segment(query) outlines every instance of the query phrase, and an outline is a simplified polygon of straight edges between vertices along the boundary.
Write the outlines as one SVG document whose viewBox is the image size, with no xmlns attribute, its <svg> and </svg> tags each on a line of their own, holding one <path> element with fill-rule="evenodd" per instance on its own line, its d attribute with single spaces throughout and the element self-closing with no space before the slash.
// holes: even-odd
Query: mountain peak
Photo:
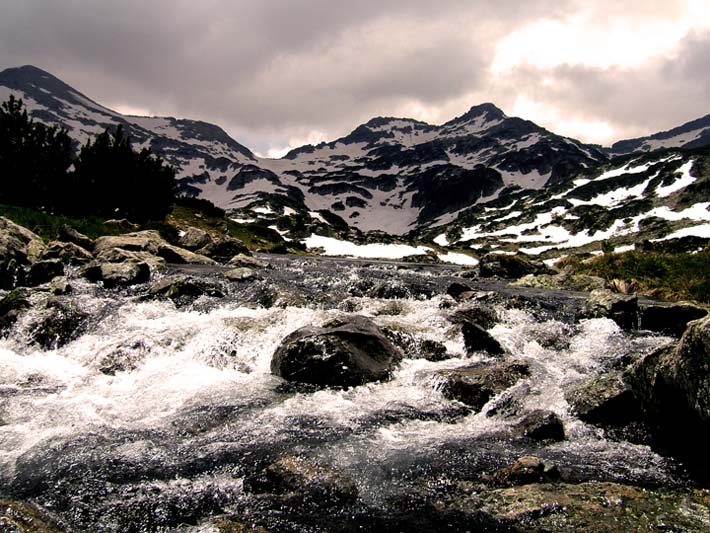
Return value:
<svg viewBox="0 0 710 533">
<path fill-rule="evenodd" d="M 487 121 L 500 120 L 507 118 L 504 112 L 493 103 L 487 102 L 471 107 L 466 113 L 451 120 L 446 124 L 451 124 L 469 122 L 483 116 Z"/>
</svg>

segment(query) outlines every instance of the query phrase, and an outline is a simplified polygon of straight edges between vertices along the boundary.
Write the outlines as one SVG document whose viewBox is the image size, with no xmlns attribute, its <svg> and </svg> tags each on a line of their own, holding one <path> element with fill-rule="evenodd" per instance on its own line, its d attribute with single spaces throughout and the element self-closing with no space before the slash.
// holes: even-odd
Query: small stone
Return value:
<svg viewBox="0 0 710 533">
<path fill-rule="evenodd" d="M 234 282 L 238 282 L 251 281 L 257 279 L 257 274 L 250 268 L 244 267 L 240 267 L 228 271 L 221 274 L 227 279 Z"/>
</svg>

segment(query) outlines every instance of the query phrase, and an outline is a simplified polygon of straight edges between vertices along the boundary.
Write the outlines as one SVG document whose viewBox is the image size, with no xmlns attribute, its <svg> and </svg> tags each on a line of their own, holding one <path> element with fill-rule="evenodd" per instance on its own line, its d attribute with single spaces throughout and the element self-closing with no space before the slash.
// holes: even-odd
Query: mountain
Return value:
<svg viewBox="0 0 710 533">
<path fill-rule="evenodd" d="M 31 115 L 41 122 L 65 125 L 77 146 L 108 126 L 123 124 L 137 146 L 149 148 L 175 166 L 182 194 L 203 197 L 232 212 L 235 219 L 247 221 L 259 220 L 288 239 L 301 240 L 313 234 L 363 239 L 360 230 L 417 238 L 445 248 L 467 249 L 476 255 L 489 250 L 510 253 L 521 250 L 548 260 L 574 249 L 597 250 L 606 241 L 619 246 L 631 246 L 645 240 L 662 243 L 669 237 L 701 239 L 708 229 L 709 163 L 703 146 L 710 145 L 710 115 L 666 132 L 616 143 L 610 150 L 559 136 L 529 121 L 507 115 L 490 102 L 482 104 L 439 126 L 407 118 L 377 117 L 355 128 L 350 134 L 331 142 L 299 147 L 280 159 L 259 158 L 216 125 L 181 118 L 124 116 L 97 103 L 50 74 L 30 65 L 0 72 L 0 101 L 12 93 L 23 99 Z"/>
<path fill-rule="evenodd" d="M 175 166 L 180 187 L 184 194 L 204 197 L 227 209 L 242 209 L 260 205 L 306 212 L 327 210 L 364 231 L 382 229 L 394 234 L 403 234 L 429 223 L 453 220 L 457 212 L 514 188 L 536 189 L 567 180 L 581 170 L 607 160 L 603 150 L 552 133 L 526 120 L 509 117 L 491 103 L 475 106 L 466 113 L 442 125 L 434 126 L 411 119 L 377 117 L 358 127 L 348 135 L 330 143 L 298 148 L 279 160 L 260 159 L 217 126 L 203 122 L 165 117 L 124 116 L 99 104 L 43 70 L 30 66 L 8 69 L 0 73 L 0 100 L 12 93 L 23 99 L 31 115 L 41 122 L 64 125 L 78 145 L 108 126 L 123 124 L 137 146 L 149 148 Z"/>
<path fill-rule="evenodd" d="M 619 141 L 613 144 L 610 151 L 614 154 L 626 154 L 634 152 L 644 152 L 667 148 L 699 148 L 705 146 L 710 145 L 710 114 L 703 117 L 692 121 L 667 131 L 657 133 L 650 136 L 633 139 Z"/>
</svg>

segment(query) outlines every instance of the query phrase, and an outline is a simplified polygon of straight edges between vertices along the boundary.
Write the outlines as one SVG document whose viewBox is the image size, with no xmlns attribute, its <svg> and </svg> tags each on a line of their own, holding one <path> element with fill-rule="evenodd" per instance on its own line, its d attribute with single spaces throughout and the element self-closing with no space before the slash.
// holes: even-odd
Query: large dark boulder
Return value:
<svg viewBox="0 0 710 533">
<path fill-rule="evenodd" d="M 34 290 L 21 287 L 13 290 L 0 300 L 0 334 L 3 333 L 15 323 L 21 314 L 31 307 L 31 297 Z"/>
<path fill-rule="evenodd" d="M 568 387 L 565 391 L 565 398 L 570 405 L 573 412 L 580 420 L 593 424 L 603 426 L 618 426 L 625 425 L 640 418 L 641 414 L 640 407 L 629 385 L 624 382 L 618 373 L 610 373 L 578 382 Z"/>
<path fill-rule="evenodd" d="M 51 281 L 53 278 L 64 275 L 64 265 L 60 259 L 45 259 L 33 263 L 29 270 L 28 279 L 28 285 L 35 286 Z"/>
<path fill-rule="evenodd" d="M 89 315 L 69 300 L 59 299 L 50 299 L 37 313 L 35 319 L 29 326 L 29 334 L 31 339 L 46 350 L 58 348 L 77 338 L 86 331 Z"/>
<path fill-rule="evenodd" d="M 87 266 L 82 272 L 83 276 L 94 282 L 102 282 L 105 288 L 111 288 L 128 286 L 143 283 L 149 280 L 151 271 L 149 265 L 144 262 L 126 262 L 124 263 L 98 263 Z"/>
<path fill-rule="evenodd" d="M 355 386 L 370 382 L 389 379 L 398 362 L 402 359 L 402 353 L 385 336 L 381 329 L 369 319 L 361 316 L 354 316 L 339 320 L 332 321 L 320 327 L 304 327 L 288 335 L 281 343 L 272 357 L 271 366 L 272 373 L 290 381 L 326 386 L 343 387 Z"/>
<path fill-rule="evenodd" d="M 639 327 L 643 329 L 679 337 L 683 334 L 689 322 L 705 317 L 708 313 L 707 309 L 688 303 L 676 303 L 674 304 L 650 304 L 640 306 L 640 320 Z"/>
<path fill-rule="evenodd" d="M 592 291 L 580 314 L 580 318 L 609 318 L 615 321 L 622 329 L 629 330 L 638 328 L 638 318 L 639 310 L 637 297 L 618 294 L 606 289 Z"/>
<path fill-rule="evenodd" d="M 462 332 L 465 348 L 468 355 L 482 351 L 492 355 L 503 355 L 506 351 L 502 346 L 491 334 L 478 324 L 471 322 L 464 322 L 462 325 Z"/>
<path fill-rule="evenodd" d="M 436 375 L 440 390 L 446 398 L 459 401 L 469 406 L 475 411 L 480 411 L 491 398 L 516 384 L 520 379 L 529 375 L 529 368 L 526 362 L 519 361 L 510 361 L 491 364 L 479 364 L 455 369 L 439 371 Z"/>
<path fill-rule="evenodd" d="M 229 261 L 235 256 L 241 254 L 249 256 L 251 253 L 245 244 L 241 241 L 235 238 L 228 236 L 222 236 L 211 242 L 205 246 L 197 250 L 196 253 L 210 258 L 221 263 L 225 263 Z"/>
<path fill-rule="evenodd" d="M 479 273 L 480 277 L 496 277 L 508 279 L 517 279 L 530 274 L 548 274 L 553 272 L 543 263 L 538 261 L 534 261 L 522 255 L 511 255 L 490 253 L 484 256 L 480 259 L 479 268 Z"/>
<path fill-rule="evenodd" d="M 224 291 L 220 288 L 218 284 L 207 279 L 195 278 L 188 276 L 177 275 L 166 277 L 152 284 L 148 292 L 148 297 L 159 298 L 167 298 L 172 300 L 179 305 L 190 303 L 199 297 L 204 296 L 219 298 L 224 297 Z"/>
<path fill-rule="evenodd" d="M 536 410 L 526 413 L 520 421 L 512 427 L 513 433 L 533 440 L 542 441 L 550 440 L 555 441 L 561 441 L 565 439 L 564 427 L 562 421 L 556 413 L 547 410 L 537 409 Z"/>
<path fill-rule="evenodd" d="M 42 258 L 46 260 L 56 259 L 68 264 L 77 265 L 81 265 L 89 263 L 94 259 L 93 255 L 86 249 L 74 243 L 57 241 L 52 241 L 47 245 L 47 249 L 43 253 Z"/>
</svg>

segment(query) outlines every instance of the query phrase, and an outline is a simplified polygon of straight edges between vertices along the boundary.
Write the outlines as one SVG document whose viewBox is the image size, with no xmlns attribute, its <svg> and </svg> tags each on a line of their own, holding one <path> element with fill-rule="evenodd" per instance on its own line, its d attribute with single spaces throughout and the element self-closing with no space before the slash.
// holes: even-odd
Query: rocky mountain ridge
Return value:
<svg viewBox="0 0 710 533">
<path fill-rule="evenodd" d="M 408 236 L 445 248 L 458 248 L 478 257 L 479 250 L 512 253 L 520 250 L 547 258 L 573 248 L 593 249 L 611 238 L 626 246 L 653 227 L 650 238 L 663 239 L 682 229 L 690 236 L 704 235 L 705 229 L 684 229 L 706 220 L 704 204 L 706 176 L 702 146 L 710 140 L 707 117 L 647 138 L 620 141 L 608 149 L 556 135 L 527 120 L 508 116 L 490 102 L 473 107 L 464 114 L 438 126 L 407 118 L 376 117 L 336 141 L 297 148 L 281 159 L 262 159 L 228 136 L 220 127 L 204 122 L 172 118 L 124 116 L 98 104 L 50 74 L 30 65 L 0 72 L 0 100 L 12 93 L 23 99 L 31 116 L 42 122 L 65 125 L 77 145 L 107 127 L 122 123 L 137 145 L 148 147 L 175 167 L 182 194 L 203 197 L 232 212 L 236 220 L 259 221 L 282 234 L 285 239 L 301 240 L 313 234 L 342 238 L 359 231 Z M 632 228 L 618 222 L 633 216 Z M 633 152 L 618 159 L 618 153 Z"/>
</svg>

